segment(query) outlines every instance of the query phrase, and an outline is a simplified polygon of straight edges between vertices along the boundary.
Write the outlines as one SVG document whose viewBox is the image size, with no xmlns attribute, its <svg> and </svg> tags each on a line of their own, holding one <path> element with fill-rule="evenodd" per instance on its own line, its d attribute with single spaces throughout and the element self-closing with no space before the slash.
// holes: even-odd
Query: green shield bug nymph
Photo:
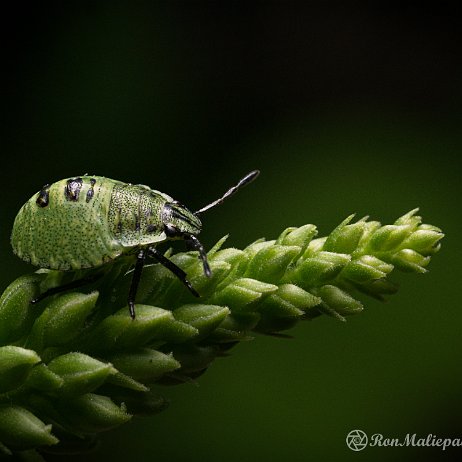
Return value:
<svg viewBox="0 0 462 462">
<path fill-rule="evenodd" d="M 136 254 L 136 261 L 128 297 L 128 304 L 131 317 L 135 318 L 135 297 L 146 258 L 152 257 L 171 271 L 183 282 L 194 295 L 199 296 L 186 277 L 186 273 L 156 249 L 156 244 L 169 239 L 184 239 L 190 249 L 198 251 L 206 277 L 211 275 L 206 253 L 198 238 L 202 225 L 199 215 L 222 202 L 258 176 L 259 171 L 255 170 L 248 174 L 226 192 L 222 197 L 194 212 L 165 194 L 143 185 L 134 185 L 98 176 L 85 175 L 47 184 L 27 201 L 17 214 L 12 230 L 11 241 L 14 253 L 24 260 L 39 267 L 63 271 L 73 271 L 81 269 L 98 267 L 123 255 Z M 41 295 L 40 299 L 49 294 L 59 292 L 59 287 Z M 62 290 L 69 288 L 63 285 Z"/>
</svg>

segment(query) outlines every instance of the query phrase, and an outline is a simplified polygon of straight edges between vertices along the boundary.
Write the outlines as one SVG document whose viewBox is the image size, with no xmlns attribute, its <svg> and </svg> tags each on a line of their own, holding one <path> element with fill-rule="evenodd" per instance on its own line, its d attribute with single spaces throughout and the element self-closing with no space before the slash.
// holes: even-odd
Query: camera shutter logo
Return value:
<svg viewBox="0 0 462 462">
<path fill-rule="evenodd" d="M 368 438 L 366 434 L 361 430 L 356 429 L 349 432 L 346 438 L 346 443 L 349 448 L 354 451 L 361 451 L 367 446 L 368 442 Z"/>
</svg>

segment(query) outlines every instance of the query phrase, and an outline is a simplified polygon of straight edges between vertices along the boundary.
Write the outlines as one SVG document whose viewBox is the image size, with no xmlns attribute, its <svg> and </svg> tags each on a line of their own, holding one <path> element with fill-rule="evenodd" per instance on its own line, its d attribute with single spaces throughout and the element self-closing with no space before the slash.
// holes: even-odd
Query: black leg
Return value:
<svg viewBox="0 0 462 462">
<path fill-rule="evenodd" d="M 128 303 L 130 315 L 132 319 L 135 319 L 135 300 L 137 291 L 141 276 L 145 261 L 145 251 L 141 249 L 138 254 L 135 266 L 128 297 Z"/>
<path fill-rule="evenodd" d="M 149 256 L 154 258 L 161 264 L 168 269 L 179 278 L 182 283 L 187 287 L 194 296 L 198 297 L 200 296 L 196 290 L 192 287 L 191 283 L 187 280 L 186 276 L 187 276 L 185 272 L 175 264 L 158 251 L 157 249 L 153 248 L 148 248 Z"/>
<path fill-rule="evenodd" d="M 34 299 L 30 300 L 32 304 L 35 304 L 50 296 L 73 289 L 78 288 L 91 283 L 95 281 L 101 277 L 103 273 L 99 273 L 80 279 L 76 280 L 66 284 L 56 287 L 51 288 L 44 292 Z"/>
<path fill-rule="evenodd" d="M 211 277 L 211 270 L 207 259 L 207 255 L 204 248 L 200 242 L 197 237 L 192 234 L 186 234 L 185 232 L 184 237 L 187 247 L 191 248 L 199 252 L 199 257 L 203 263 L 203 267 L 204 273 L 207 277 Z"/>
</svg>

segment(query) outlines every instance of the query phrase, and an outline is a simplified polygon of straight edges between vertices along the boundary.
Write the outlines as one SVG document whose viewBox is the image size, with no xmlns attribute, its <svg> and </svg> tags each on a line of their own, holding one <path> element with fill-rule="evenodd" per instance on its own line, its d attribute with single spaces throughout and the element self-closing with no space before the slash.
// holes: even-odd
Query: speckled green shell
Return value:
<svg viewBox="0 0 462 462">
<path fill-rule="evenodd" d="M 14 223 L 11 239 L 13 250 L 22 259 L 40 267 L 61 270 L 74 270 L 99 266 L 124 254 L 131 253 L 136 249 L 153 245 L 166 239 L 162 224 L 162 211 L 165 204 L 173 199 L 165 194 L 142 185 L 133 185 L 98 176 L 85 176 L 62 180 L 44 187 L 30 198 L 19 211 Z"/>
</svg>

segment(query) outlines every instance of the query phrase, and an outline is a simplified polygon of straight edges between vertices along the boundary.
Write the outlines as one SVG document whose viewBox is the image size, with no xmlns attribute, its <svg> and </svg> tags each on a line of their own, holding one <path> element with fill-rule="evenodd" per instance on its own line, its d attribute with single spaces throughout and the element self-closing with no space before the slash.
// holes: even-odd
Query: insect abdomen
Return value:
<svg viewBox="0 0 462 462">
<path fill-rule="evenodd" d="M 82 176 L 59 181 L 45 187 L 26 202 L 16 217 L 11 238 L 13 249 L 18 256 L 27 261 L 40 267 L 62 270 L 71 270 L 95 267 L 115 258 L 122 253 L 122 247 L 109 230 L 108 221 L 108 212 L 113 188 L 118 182 L 101 177 Z"/>
</svg>

